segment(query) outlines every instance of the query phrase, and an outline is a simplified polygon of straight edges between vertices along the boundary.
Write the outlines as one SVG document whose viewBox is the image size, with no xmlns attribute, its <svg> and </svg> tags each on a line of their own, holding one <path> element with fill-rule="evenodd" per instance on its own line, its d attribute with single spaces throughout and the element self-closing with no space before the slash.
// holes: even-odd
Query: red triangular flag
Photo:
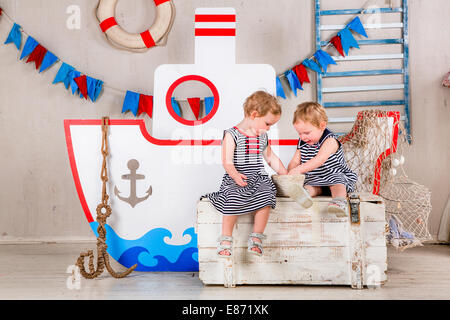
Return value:
<svg viewBox="0 0 450 320">
<path fill-rule="evenodd" d="M 346 57 L 345 56 L 342 45 L 341 38 L 337 35 L 330 40 L 330 41 L 334 46 L 339 53 L 344 57 Z"/>
<path fill-rule="evenodd" d="M 0 8 L 0 17 L 2 14 L 2 8 Z"/>
<path fill-rule="evenodd" d="M 304 82 L 306 82 L 310 83 L 310 78 L 309 80 L 308 74 L 306 68 L 303 64 L 299 64 L 292 69 L 296 74 L 302 86 Z"/>
<path fill-rule="evenodd" d="M 198 120 L 200 111 L 200 98 L 188 98 L 188 102 L 197 120 Z"/>
<path fill-rule="evenodd" d="M 86 75 L 82 75 L 82 76 L 74 78 L 74 80 L 78 86 L 79 89 L 85 99 L 87 99 L 88 95 L 87 88 L 87 80 Z"/>
<path fill-rule="evenodd" d="M 34 50 L 32 52 L 28 58 L 29 59 L 25 62 L 28 63 L 34 61 L 35 63 L 36 69 L 39 69 L 41 65 L 45 55 L 47 53 L 47 49 L 42 46 L 39 43 Z"/>
<path fill-rule="evenodd" d="M 151 118 L 152 118 L 153 104 L 153 96 L 148 95 L 140 94 L 138 110 L 138 117 L 141 113 L 145 113 Z"/>
</svg>

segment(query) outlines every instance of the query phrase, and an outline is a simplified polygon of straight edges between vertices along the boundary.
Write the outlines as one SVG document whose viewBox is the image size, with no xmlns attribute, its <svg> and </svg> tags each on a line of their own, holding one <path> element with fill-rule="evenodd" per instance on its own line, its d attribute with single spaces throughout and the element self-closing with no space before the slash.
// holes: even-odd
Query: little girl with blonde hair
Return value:
<svg viewBox="0 0 450 320">
<path fill-rule="evenodd" d="M 281 117 L 281 107 L 275 97 L 263 91 L 257 91 L 247 98 L 244 104 L 244 119 L 235 126 L 224 131 L 224 135 L 222 143 L 222 161 L 225 171 L 219 191 L 204 195 L 199 199 L 208 198 L 217 210 L 223 214 L 222 233 L 218 240 L 217 254 L 221 257 L 228 257 L 232 255 L 232 232 L 238 216 L 243 214 L 254 213 L 254 221 L 253 232 L 249 235 L 248 246 L 248 252 L 258 255 L 263 253 L 262 241 L 265 237 L 264 232 L 268 220 L 270 209 L 276 207 L 276 187 L 264 168 L 263 158 L 267 161 L 268 165 L 281 175 L 288 172 L 280 160 L 274 153 L 269 144 L 267 132 Z"/>
<path fill-rule="evenodd" d="M 357 179 L 357 175 L 349 169 L 345 160 L 342 146 L 334 133 L 327 128 L 328 118 L 324 109 L 320 104 L 313 102 L 306 102 L 299 105 L 294 113 L 293 124 L 299 135 L 299 139 L 296 152 L 288 166 L 289 174 L 305 174 L 304 189 L 301 189 L 303 199 L 307 206 L 313 205 L 310 197 L 321 195 L 326 188 L 331 192 L 332 200 L 327 210 L 339 216 L 345 216 L 347 213 L 347 193 L 354 191 Z"/>
</svg>

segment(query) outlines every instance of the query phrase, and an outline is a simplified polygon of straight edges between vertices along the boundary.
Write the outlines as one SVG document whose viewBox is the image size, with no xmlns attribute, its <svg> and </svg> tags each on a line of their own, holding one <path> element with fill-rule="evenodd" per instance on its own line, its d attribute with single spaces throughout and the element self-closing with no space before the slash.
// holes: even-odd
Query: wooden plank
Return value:
<svg viewBox="0 0 450 320">
<path fill-rule="evenodd" d="M 348 249 L 345 247 L 307 247 L 301 246 L 279 247 L 268 247 L 264 246 L 264 254 L 260 257 L 254 255 L 247 251 L 247 247 L 236 247 L 233 252 L 234 256 L 234 263 L 249 263 L 260 264 L 276 262 L 297 262 L 314 261 L 319 264 L 334 261 L 348 260 Z M 223 260 L 223 258 L 217 256 L 215 247 L 200 247 L 198 258 L 199 263 L 212 262 Z M 376 261 L 379 252 L 375 249 L 371 255 L 371 262 Z M 382 261 L 383 257 L 378 260 Z"/>
<path fill-rule="evenodd" d="M 361 14 L 386 13 L 394 13 L 401 12 L 404 10 L 401 8 L 367 8 L 364 13 L 362 13 L 362 9 L 352 9 L 330 10 L 321 10 L 320 13 L 322 15 L 352 15 Z"/>
<path fill-rule="evenodd" d="M 404 84 L 391 84 L 387 85 L 383 85 L 361 86 L 355 86 L 337 87 L 333 87 L 323 88 L 322 91 L 324 93 L 329 93 L 350 92 L 371 91 L 393 90 L 399 90 L 404 89 Z"/>
<path fill-rule="evenodd" d="M 347 249 L 340 247 L 299 247 L 295 248 L 268 248 L 262 258 L 250 254 L 243 248 L 238 248 L 235 252 L 233 278 L 234 285 L 239 284 L 337 284 L 350 284 L 350 274 L 344 275 L 350 266 L 350 262 Z M 199 252 L 200 278 L 205 284 L 223 284 L 228 281 L 225 276 L 220 276 L 227 274 L 225 265 L 221 258 L 217 258 L 214 248 L 204 248 Z M 365 249 L 366 260 L 362 265 L 364 274 L 363 279 L 363 285 L 374 284 L 374 281 L 386 282 L 387 260 L 386 248 L 375 247 Z M 338 273 L 330 273 L 330 267 L 345 270 Z M 278 272 L 274 275 L 270 276 L 270 272 Z M 296 268 L 298 272 L 293 272 L 292 268 Z M 323 274 L 319 278 L 318 274 Z"/>
<path fill-rule="evenodd" d="M 264 243 L 264 247 L 309 246 L 348 246 L 348 223 L 321 223 L 317 224 L 320 233 L 313 232 L 314 227 L 313 223 L 268 223 L 264 233 L 268 236 Z M 198 224 L 198 247 L 217 247 L 217 239 L 221 232 L 221 224 Z M 245 224 L 237 223 L 233 232 L 234 242 L 234 247 L 243 247 L 247 248 L 248 239 L 253 227 L 253 223 L 247 223 Z"/>
<path fill-rule="evenodd" d="M 324 78 L 337 77 L 343 77 L 364 76 L 369 76 L 382 75 L 403 74 L 403 70 L 401 69 L 385 69 L 383 70 L 363 70 L 357 71 L 335 72 L 328 72 L 323 75 Z"/>
<path fill-rule="evenodd" d="M 403 100 L 383 100 L 381 101 L 364 101 L 342 102 L 326 102 L 322 105 L 326 108 L 345 107 L 351 107 L 372 106 L 388 106 L 405 105 L 405 101 Z"/>
<path fill-rule="evenodd" d="M 403 23 L 399 22 L 401 23 L 387 23 L 367 24 L 363 24 L 364 28 L 367 29 L 385 29 L 402 28 L 404 27 Z M 336 30 L 340 30 L 344 29 L 347 25 L 321 25 L 320 28 L 321 31 Z"/>
<path fill-rule="evenodd" d="M 345 57 L 339 56 L 333 56 L 334 61 L 355 61 L 376 60 L 382 60 L 399 59 L 403 59 L 405 55 L 401 54 L 376 54 L 372 55 L 350 55 Z"/>
<path fill-rule="evenodd" d="M 347 261 L 340 261 L 324 263 L 320 269 L 315 261 L 309 261 L 311 262 L 285 263 L 278 262 L 259 264 L 237 264 L 234 266 L 235 270 L 235 277 L 234 281 L 236 285 L 249 284 L 305 284 L 338 285 L 350 285 L 347 269 L 348 264 Z M 199 277 L 202 282 L 206 284 L 224 284 L 223 273 L 223 263 L 218 262 L 203 263 L 199 273 Z"/>
<path fill-rule="evenodd" d="M 365 40 L 356 40 L 357 44 L 360 45 L 375 45 L 394 44 L 403 44 L 403 39 L 369 39 Z M 321 46 L 323 47 L 327 45 L 328 45 L 329 41 L 321 41 Z"/>
</svg>

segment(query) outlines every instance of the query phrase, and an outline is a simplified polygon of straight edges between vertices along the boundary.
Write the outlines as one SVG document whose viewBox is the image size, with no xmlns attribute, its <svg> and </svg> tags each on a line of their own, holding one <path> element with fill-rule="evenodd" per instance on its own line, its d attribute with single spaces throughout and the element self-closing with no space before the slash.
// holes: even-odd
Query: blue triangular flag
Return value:
<svg viewBox="0 0 450 320">
<path fill-rule="evenodd" d="M 123 105 L 122 113 L 126 112 L 127 111 L 131 111 L 136 117 L 137 115 L 139 104 L 140 94 L 135 92 L 129 91 L 127 91 L 126 94 Z"/>
<path fill-rule="evenodd" d="M 368 38 L 368 35 L 366 33 L 362 23 L 361 22 L 359 18 L 360 17 L 356 17 L 347 25 L 347 29 L 348 28 L 367 38 Z"/>
<path fill-rule="evenodd" d="M 58 59 L 52 52 L 48 51 L 47 52 L 45 55 L 40 68 L 39 73 L 46 70 L 47 69 L 55 63 Z"/>
<path fill-rule="evenodd" d="M 31 54 L 38 44 L 38 43 L 35 39 L 30 36 L 28 36 L 28 37 L 25 44 L 21 54 L 20 59 L 21 60 L 25 57 Z"/>
<path fill-rule="evenodd" d="M 294 92 L 295 96 L 297 96 L 297 89 L 303 90 L 303 88 L 302 88 L 298 78 L 294 71 L 293 70 L 289 70 L 285 72 L 285 75 L 288 80 L 289 83 L 292 91 Z"/>
<path fill-rule="evenodd" d="M 75 68 L 63 62 L 58 72 L 53 81 L 53 84 L 60 83 L 58 82 L 62 82 L 66 83 L 68 78 L 69 73 L 71 73 L 74 69 Z M 68 86 L 65 87 L 68 88 Z"/>
<path fill-rule="evenodd" d="M 172 97 L 171 100 L 172 107 L 176 114 L 180 117 L 181 117 L 181 109 L 178 103 L 175 99 L 175 98 Z"/>
<path fill-rule="evenodd" d="M 64 82 L 68 90 L 69 86 L 70 85 L 72 89 L 72 94 L 75 94 L 76 90 L 78 94 L 82 92 L 78 91 L 78 86 L 76 82 L 73 79 L 81 76 L 81 74 L 80 72 L 76 70 L 72 70 L 68 75 Z"/>
<path fill-rule="evenodd" d="M 342 46 L 344 51 L 346 55 L 348 55 L 349 49 L 352 47 L 359 48 L 359 46 L 357 42 L 353 36 L 351 32 L 348 28 L 343 28 L 338 34 L 338 35 L 341 39 Z"/>
<path fill-rule="evenodd" d="M 20 30 L 21 26 L 16 23 L 15 22 L 4 44 L 7 44 L 13 42 L 16 46 L 18 50 L 20 50 L 22 39 L 22 35 Z"/>
<path fill-rule="evenodd" d="M 314 56 L 318 62 L 321 66 L 325 73 L 326 71 L 327 73 L 327 67 L 329 64 L 333 64 L 335 65 L 337 64 L 331 56 L 326 52 L 322 50 L 318 50 L 314 55 Z"/>
<path fill-rule="evenodd" d="M 300 82 L 298 77 L 296 73 L 292 70 L 291 69 L 292 76 L 294 80 L 294 82 L 296 89 L 298 89 L 303 90 L 303 89 Z"/>
<path fill-rule="evenodd" d="M 213 107 L 214 103 L 214 97 L 205 97 L 204 104 L 205 112 L 205 116 L 209 114 L 211 111 Z"/>
<path fill-rule="evenodd" d="M 323 73 L 319 66 L 314 60 L 310 59 L 305 59 L 302 63 L 304 66 L 308 68 L 321 74 Z"/>
<path fill-rule="evenodd" d="M 282 84 L 279 78 L 280 77 L 276 77 L 276 90 L 277 96 L 282 97 L 280 98 L 286 99 L 286 96 L 283 89 Z"/>
<path fill-rule="evenodd" d="M 101 80 L 97 80 L 95 89 L 94 93 L 94 97 L 93 101 L 95 102 L 98 98 L 98 97 L 100 94 L 102 90 L 103 86 L 103 81 Z"/>
<path fill-rule="evenodd" d="M 91 77 L 87 76 L 86 77 L 86 81 L 87 91 L 88 95 L 92 102 L 93 100 L 94 102 L 94 97 L 97 80 Z"/>
</svg>

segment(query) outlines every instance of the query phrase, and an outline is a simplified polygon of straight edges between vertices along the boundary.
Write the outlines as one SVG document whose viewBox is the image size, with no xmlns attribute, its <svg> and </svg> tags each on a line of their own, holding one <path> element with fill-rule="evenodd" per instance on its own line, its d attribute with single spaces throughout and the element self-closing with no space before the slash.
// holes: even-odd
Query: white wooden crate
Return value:
<svg viewBox="0 0 450 320">
<path fill-rule="evenodd" d="M 196 230 L 198 238 L 199 277 L 204 284 L 222 284 L 227 287 L 243 284 L 307 284 L 350 285 L 354 288 L 361 288 L 365 285 L 382 285 L 387 279 L 387 254 L 385 238 L 385 206 L 382 198 L 371 194 L 359 194 L 359 222 L 352 223 L 350 217 L 350 209 L 347 217 L 339 217 L 327 213 L 327 207 L 331 197 L 314 197 L 314 205 L 306 210 L 290 199 L 278 197 L 276 208 L 271 211 L 265 233 L 267 238 L 264 242 L 264 255 L 259 257 L 247 252 L 247 241 L 253 225 L 253 214 L 239 216 L 233 232 L 233 258 L 221 258 L 216 256 L 217 240 L 221 232 L 222 216 L 206 198 L 198 202 Z"/>
</svg>

